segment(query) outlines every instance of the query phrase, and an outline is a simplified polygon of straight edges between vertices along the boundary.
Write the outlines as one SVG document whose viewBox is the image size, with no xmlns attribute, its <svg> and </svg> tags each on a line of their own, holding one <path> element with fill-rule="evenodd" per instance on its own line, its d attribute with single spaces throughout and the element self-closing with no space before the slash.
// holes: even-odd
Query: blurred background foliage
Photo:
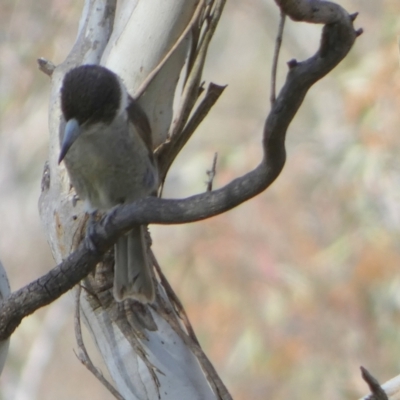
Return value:
<svg viewBox="0 0 400 400">
<path fill-rule="evenodd" d="M 400 77 L 397 39 L 400 28 L 400 3 L 396 0 L 339 0 L 349 12 L 360 11 L 356 26 L 365 30 L 344 62 L 311 90 L 289 130 L 287 142 L 288 160 L 280 177 L 265 193 L 224 215 L 203 222 L 179 226 L 152 226 L 154 249 L 163 269 L 185 306 L 201 342 L 235 399 L 356 399 L 368 391 L 360 378 L 359 365 L 367 366 L 382 382 L 400 373 L 400 251 L 400 173 L 398 128 L 400 124 Z M 0 7 L 0 252 L 14 291 L 49 270 L 54 264 L 39 221 L 37 207 L 42 169 L 47 155 L 47 114 L 50 80 L 36 69 L 36 58 L 43 56 L 57 64 L 63 61 L 71 48 L 78 25 L 81 2 L 69 0 L 2 0 Z M 214 153 L 218 152 L 218 173 L 213 186 L 219 187 L 256 166 L 261 157 L 260 138 L 269 105 L 270 70 L 279 13 L 273 0 L 229 0 L 211 48 L 204 79 L 229 87 L 173 166 L 165 190 L 165 197 L 182 197 L 205 190 L 206 172 L 211 166 Z M 110 399 L 109 395 L 75 358 L 74 349 L 72 295 L 68 295 L 23 321 L 12 338 L 9 358 L 0 381 L 0 399 Z M 277 83 L 282 85 L 287 69 L 285 62 L 294 57 L 302 61 L 317 50 L 321 27 L 287 21 Z"/>
</svg>

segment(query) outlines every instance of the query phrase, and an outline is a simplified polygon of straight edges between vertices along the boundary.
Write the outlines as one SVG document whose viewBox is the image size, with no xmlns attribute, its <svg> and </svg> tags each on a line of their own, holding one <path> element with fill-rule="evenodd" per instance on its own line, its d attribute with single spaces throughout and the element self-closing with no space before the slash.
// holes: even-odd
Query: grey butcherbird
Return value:
<svg viewBox="0 0 400 400">
<path fill-rule="evenodd" d="M 100 210 L 108 210 L 118 204 L 131 202 L 154 193 L 158 186 L 158 176 L 152 150 L 150 125 L 144 112 L 130 96 L 120 78 L 114 73 L 104 67 L 96 65 L 83 65 L 72 69 L 64 76 L 61 92 L 61 110 L 66 123 L 64 131 L 60 130 L 60 150 L 59 163 L 64 160 L 70 179 L 80 199 L 85 201 L 87 211 Z M 115 250 L 114 297 L 119 301 L 129 297 L 144 303 L 154 302 L 155 293 L 145 241 L 145 226 L 135 226 L 129 233 L 118 239 Z"/>
</svg>

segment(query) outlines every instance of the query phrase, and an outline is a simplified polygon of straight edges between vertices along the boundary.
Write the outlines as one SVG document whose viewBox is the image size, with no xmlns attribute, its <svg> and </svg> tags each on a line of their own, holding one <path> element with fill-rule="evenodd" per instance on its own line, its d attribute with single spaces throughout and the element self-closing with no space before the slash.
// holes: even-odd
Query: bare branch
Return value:
<svg viewBox="0 0 400 400">
<path fill-rule="evenodd" d="M 383 390 L 386 397 L 381 397 L 380 398 L 392 400 L 399 398 L 400 390 L 400 375 L 399 375 L 380 385 L 376 379 L 364 368 L 360 366 L 362 373 L 362 377 L 368 384 L 370 388 L 371 394 L 364 396 L 361 400 L 374 400 L 380 397 L 372 397 L 377 394 L 375 393 L 380 393 L 382 396 L 381 390 Z M 372 389 L 375 388 L 377 383 L 380 389 Z M 370 387 L 372 383 L 372 388 Z"/>
<path fill-rule="evenodd" d="M 274 54 L 272 67 L 271 78 L 271 90 L 270 99 L 271 105 L 272 107 L 276 100 L 276 83 L 277 69 L 281 44 L 282 44 L 283 34 L 286 16 L 281 10 L 278 32 L 275 44 Z"/>
<path fill-rule="evenodd" d="M 49 304 L 73 287 L 81 280 L 87 276 L 94 267 L 102 258 L 107 248 L 103 248 L 99 253 L 91 244 L 88 236 L 81 243 L 78 249 L 74 252 L 63 262 L 43 276 L 19 290 L 13 293 L 3 305 L 0 310 L 0 340 L 9 337 L 24 317 L 31 314 L 39 308 Z"/>
<path fill-rule="evenodd" d="M 316 54 L 304 62 L 293 62 L 286 81 L 265 123 L 262 142 L 264 154 L 260 164 L 252 171 L 217 190 L 200 194 L 184 199 L 174 200 L 155 198 L 141 199 L 131 204 L 118 206 L 112 210 L 95 225 L 76 250 L 68 258 L 49 273 L 11 295 L 0 309 L 0 341 L 10 335 L 24 317 L 52 301 L 71 288 L 89 273 L 121 234 L 128 231 L 134 224 L 177 224 L 197 221 L 220 214 L 233 208 L 265 190 L 279 175 L 284 165 L 286 156 L 285 141 L 287 128 L 298 110 L 307 92 L 312 85 L 331 71 L 348 53 L 355 41 L 357 34 L 354 30 L 351 17 L 340 7 L 333 3 L 328 3 L 335 15 L 334 19 L 328 16 L 322 21 L 328 23 L 323 29 L 320 47 Z M 284 11 L 290 15 L 290 9 Z"/>
<path fill-rule="evenodd" d="M 295 21 L 302 21 L 312 23 L 320 23 L 327 24 L 339 22 L 343 17 L 343 11 L 347 14 L 343 8 L 333 2 L 317 0 L 275 0 L 275 1 L 282 11 Z"/>
<path fill-rule="evenodd" d="M 361 370 L 362 376 L 364 380 L 368 385 L 370 389 L 372 394 L 368 398 L 368 400 L 389 400 L 389 399 L 385 392 L 380 385 L 376 378 L 375 378 L 370 374 L 368 370 L 361 366 L 360 368 Z"/>
<path fill-rule="evenodd" d="M 185 125 L 187 120 L 194 105 L 197 100 L 199 94 L 198 90 L 201 78 L 203 68 L 209 44 L 212 38 L 222 13 L 226 0 L 216 0 L 213 10 L 207 9 L 204 18 L 204 22 L 206 26 L 204 35 L 200 41 L 199 47 L 195 56 L 195 60 L 186 80 L 181 102 L 180 107 L 176 114 L 169 131 L 169 137 L 171 138 L 180 133 Z"/>
<path fill-rule="evenodd" d="M 212 191 L 213 183 L 213 181 L 216 175 L 216 167 L 218 155 L 218 153 L 216 153 L 214 154 L 213 163 L 211 169 L 207 171 L 207 174 L 209 178 L 207 184 L 207 191 Z"/>
<path fill-rule="evenodd" d="M 221 86 L 211 83 L 210 84 L 204 98 L 199 105 L 191 118 L 181 133 L 173 136 L 169 141 L 165 143 L 156 150 L 156 154 L 158 157 L 158 163 L 160 178 L 163 182 L 169 169 L 176 157 L 190 138 L 200 124 L 221 95 L 226 86 Z"/>
</svg>

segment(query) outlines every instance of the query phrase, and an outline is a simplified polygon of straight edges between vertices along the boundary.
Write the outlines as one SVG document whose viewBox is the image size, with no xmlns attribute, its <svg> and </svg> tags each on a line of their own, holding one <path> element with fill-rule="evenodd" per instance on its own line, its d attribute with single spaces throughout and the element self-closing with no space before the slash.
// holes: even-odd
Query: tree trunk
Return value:
<svg viewBox="0 0 400 400">
<path fill-rule="evenodd" d="M 49 117 L 50 133 L 49 147 L 48 178 L 40 199 L 40 213 L 56 261 L 60 262 L 74 250 L 85 232 L 87 218 L 83 212 L 81 202 L 74 201 L 74 193 L 63 165 L 58 165 L 60 118 L 59 94 L 62 78 L 69 69 L 80 64 L 101 64 L 116 72 L 123 80 L 132 96 L 136 95 L 138 90 L 148 76 L 162 61 L 174 45 L 179 43 L 138 101 L 149 116 L 155 147 L 165 142 L 172 122 L 174 96 L 181 72 L 190 50 L 193 19 L 200 11 L 199 0 L 176 0 L 172 1 L 156 0 L 109 2 L 88 0 L 85 4 L 75 45 L 64 63 L 56 67 L 52 73 L 52 88 Z M 82 293 L 80 305 L 83 319 L 105 362 L 117 390 L 124 399 L 209 399 L 230 397 L 202 352 L 194 335 L 189 335 L 174 304 L 170 303 L 168 291 L 160 284 L 156 303 L 150 307 L 131 301 L 116 303 L 111 295 L 112 281 L 112 263 L 108 257 L 86 281 Z"/>
</svg>

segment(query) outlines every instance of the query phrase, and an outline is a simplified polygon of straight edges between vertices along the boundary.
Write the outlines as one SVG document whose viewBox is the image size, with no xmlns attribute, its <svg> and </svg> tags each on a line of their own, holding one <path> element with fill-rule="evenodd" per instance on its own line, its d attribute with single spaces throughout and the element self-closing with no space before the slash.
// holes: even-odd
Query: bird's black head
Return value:
<svg viewBox="0 0 400 400">
<path fill-rule="evenodd" d="M 61 91 L 61 108 L 66 121 L 74 119 L 81 125 L 101 122 L 109 124 L 117 114 L 121 106 L 122 96 L 121 84 L 117 76 L 112 72 L 104 67 L 97 65 L 83 65 L 72 69 L 65 75 Z"/>
</svg>

